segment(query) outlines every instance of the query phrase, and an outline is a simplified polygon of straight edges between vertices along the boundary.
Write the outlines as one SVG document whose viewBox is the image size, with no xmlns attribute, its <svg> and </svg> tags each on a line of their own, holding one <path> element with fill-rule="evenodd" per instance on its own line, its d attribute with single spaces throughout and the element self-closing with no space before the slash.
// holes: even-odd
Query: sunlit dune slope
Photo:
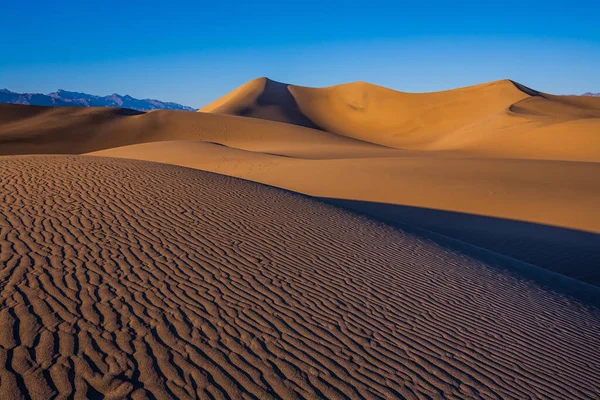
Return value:
<svg viewBox="0 0 600 400">
<path fill-rule="evenodd" d="M 448 91 L 427 93 L 404 93 L 363 82 L 358 82 L 323 88 L 312 88 L 282 84 L 262 77 L 246 84 L 229 94 L 199 110 L 205 112 L 270 119 L 308 126 L 313 126 L 298 118 L 298 112 L 315 126 L 326 131 L 370 142 L 403 149 L 475 151 L 493 156 L 596 161 L 600 159 L 597 151 L 600 146 L 600 98 L 581 99 L 575 96 L 555 96 L 541 93 L 509 80 L 503 80 Z M 278 98 L 287 89 L 286 101 L 278 103 Z M 532 150 L 531 143 L 540 147 Z M 277 86 L 277 92 L 268 89 Z"/>
<path fill-rule="evenodd" d="M 1 395 L 7 398 L 154 398 L 158 399 L 219 398 L 449 398 L 556 399 L 595 398 L 600 383 L 600 289 L 466 246 L 413 235 L 292 193 L 220 175 L 163 164 L 80 156 L 0 157 L 1 283 L 0 333 Z"/>
</svg>

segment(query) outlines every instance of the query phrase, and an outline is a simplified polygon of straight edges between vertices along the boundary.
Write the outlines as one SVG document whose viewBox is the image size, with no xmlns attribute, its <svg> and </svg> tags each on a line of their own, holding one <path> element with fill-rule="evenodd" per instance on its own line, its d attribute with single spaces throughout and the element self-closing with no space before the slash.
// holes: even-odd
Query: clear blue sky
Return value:
<svg viewBox="0 0 600 400">
<path fill-rule="evenodd" d="M 4 1 L 0 9 L 0 35 L 3 39 L 0 61 L 0 87 L 22 92 L 50 92 L 59 88 L 103 95 L 115 92 L 144 98 L 148 97 L 200 107 L 252 78 L 264 76 L 289 83 L 312 86 L 323 86 L 362 80 L 404 91 L 420 92 L 446 89 L 509 77 L 538 90 L 562 94 L 600 91 L 600 1 L 496 1 L 460 2 L 436 1 L 400 2 L 364 1 L 354 7 L 351 1 L 212 1 L 208 4 L 201 1 L 20 1 Z"/>
</svg>

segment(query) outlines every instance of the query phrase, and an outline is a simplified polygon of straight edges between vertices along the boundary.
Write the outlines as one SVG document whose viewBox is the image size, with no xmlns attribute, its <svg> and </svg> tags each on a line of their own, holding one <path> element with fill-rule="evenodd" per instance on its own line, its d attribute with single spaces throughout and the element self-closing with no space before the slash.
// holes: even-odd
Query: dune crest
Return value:
<svg viewBox="0 0 600 400">
<path fill-rule="evenodd" d="M 511 104 L 528 96 L 508 80 L 494 82 L 443 92 L 417 94 L 400 92 L 364 82 L 356 82 L 323 88 L 313 88 L 291 85 L 275 82 L 266 78 L 260 78 L 249 82 L 198 111 L 211 112 L 232 115 L 241 115 L 269 119 L 268 111 L 258 112 L 272 103 L 277 103 L 276 92 L 265 90 L 268 85 L 287 91 L 295 101 L 294 107 L 298 108 L 307 119 L 320 128 L 330 132 L 381 144 L 392 145 L 394 141 L 401 141 L 406 144 L 413 142 L 420 145 L 427 142 L 431 139 L 424 136 L 420 127 L 424 124 L 440 124 L 444 113 L 454 116 L 453 125 L 460 125 L 463 121 L 478 118 L 477 113 L 487 114 L 507 107 Z M 292 102 L 280 105 L 285 111 L 277 115 L 277 120 L 295 124 L 294 119 L 283 119 L 284 115 L 293 111 Z M 467 108 L 470 114 L 456 118 L 457 111 L 464 114 Z M 403 132 L 409 132 L 404 138 L 394 139 Z M 487 102 L 481 103 L 482 97 L 488 97 Z M 426 117 L 421 114 L 427 114 L 428 121 L 422 121 Z M 250 109 L 254 110 L 250 115 L 246 112 Z"/>
</svg>

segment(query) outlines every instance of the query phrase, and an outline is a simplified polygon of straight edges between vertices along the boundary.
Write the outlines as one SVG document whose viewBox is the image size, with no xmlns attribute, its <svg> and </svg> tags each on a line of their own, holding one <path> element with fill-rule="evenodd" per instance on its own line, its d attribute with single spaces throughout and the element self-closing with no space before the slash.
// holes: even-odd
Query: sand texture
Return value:
<svg viewBox="0 0 600 400">
<path fill-rule="evenodd" d="M 0 399 L 271 399 L 600 399 L 600 98 L 548 95 L 507 80 L 436 93 L 404 93 L 361 82 L 318 89 L 289 85 L 262 78 L 251 81 L 195 113 L 172 111 L 141 112 L 115 108 L 42 107 L 0 104 Z"/>
<path fill-rule="evenodd" d="M 459 155 L 441 155 L 422 152 L 399 152 L 377 157 L 353 157 L 349 155 L 332 159 L 305 159 L 254 152 L 198 141 L 170 141 L 127 146 L 91 153 L 96 155 L 148 160 L 191 167 L 243 178 L 321 198 L 343 207 L 371 215 L 390 223 L 409 224 L 455 238 L 600 286 L 600 214 L 597 210 L 600 199 L 600 163 L 478 158 L 470 158 Z"/>
<path fill-rule="evenodd" d="M 355 398 L 595 398 L 600 384 L 600 289 L 543 270 L 462 246 L 452 248 L 291 193 L 232 178 L 181 167 L 108 158 L 68 156 L 34 156 L 1 158 L 2 269 L 0 358 L 5 367 L 0 374 L 3 398 L 102 398 Z"/>
</svg>

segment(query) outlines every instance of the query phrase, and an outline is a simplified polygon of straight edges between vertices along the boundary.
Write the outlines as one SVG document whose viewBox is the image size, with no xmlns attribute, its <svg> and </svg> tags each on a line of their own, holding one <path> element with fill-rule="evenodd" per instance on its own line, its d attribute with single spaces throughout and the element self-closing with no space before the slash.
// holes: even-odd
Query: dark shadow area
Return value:
<svg viewBox="0 0 600 400">
<path fill-rule="evenodd" d="M 88 387 L 86 395 L 86 399 L 91 400 L 101 400 L 105 398 L 105 396 L 101 393 L 92 387 L 88 385 Z"/>
<path fill-rule="evenodd" d="M 592 233 L 540 224 L 455 212 L 392 204 L 327 198 L 320 198 L 324 202 L 364 214 L 389 224 L 397 226 L 408 231 L 413 227 L 435 233 L 479 247 L 600 287 L 600 235 Z"/>
<path fill-rule="evenodd" d="M 257 103 L 258 107 L 249 108 L 240 112 L 240 115 L 249 117 L 272 120 L 274 121 L 283 122 L 315 129 L 321 129 L 305 116 L 301 111 L 295 99 L 289 89 L 290 85 L 265 78 L 265 85 L 263 91 L 257 99 Z"/>
<path fill-rule="evenodd" d="M 540 96 L 543 94 L 542 93 L 536 90 L 530 88 L 515 81 L 511 80 L 509 80 L 515 87 L 526 94 L 530 95 L 531 96 Z"/>
</svg>

